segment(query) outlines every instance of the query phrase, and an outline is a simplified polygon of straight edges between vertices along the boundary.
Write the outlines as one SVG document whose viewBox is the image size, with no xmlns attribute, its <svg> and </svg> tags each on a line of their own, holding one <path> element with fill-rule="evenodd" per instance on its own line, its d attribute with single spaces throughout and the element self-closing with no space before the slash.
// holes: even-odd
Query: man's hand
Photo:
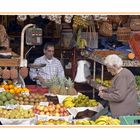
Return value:
<svg viewBox="0 0 140 140">
<path fill-rule="evenodd" d="M 41 76 L 37 76 L 33 79 L 38 80 L 39 80 L 39 81 L 43 86 L 45 83 L 45 78 L 44 80 Z"/>
</svg>

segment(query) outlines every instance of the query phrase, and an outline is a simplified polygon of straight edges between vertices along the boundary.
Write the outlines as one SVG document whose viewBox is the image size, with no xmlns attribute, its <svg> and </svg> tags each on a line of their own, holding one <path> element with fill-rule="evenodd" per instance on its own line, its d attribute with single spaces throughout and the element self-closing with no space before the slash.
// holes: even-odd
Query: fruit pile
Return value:
<svg viewBox="0 0 140 140">
<path fill-rule="evenodd" d="M 67 121 L 59 119 L 57 120 L 49 119 L 51 120 L 46 121 L 42 120 L 38 120 L 37 123 L 37 125 L 70 125 L 72 124 Z"/>
<path fill-rule="evenodd" d="M 12 94 L 8 92 L 2 91 L 4 92 L 0 93 L 0 106 L 5 106 L 10 104 L 15 105 L 17 103 Z"/>
<path fill-rule="evenodd" d="M 29 92 L 29 89 L 27 88 L 23 88 L 15 86 L 12 81 L 8 80 L 7 83 L 1 83 L 1 86 L 0 87 L 4 88 L 6 92 L 9 92 L 13 94 L 18 94 L 24 92 Z"/>
<path fill-rule="evenodd" d="M 39 105 L 34 107 L 33 110 L 35 114 L 43 115 L 54 116 L 69 116 L 70 114 L 65 107 L 61 104 L 57 104 L 55 105 L 51 102 L 50 101 L 48 106 Z"/>
<path fill-rule="evenodd" d="M 109 116 L 100 116 L 97 120 L 96 118 L 95 124 L 98 125 L 120 125 L 120 123 L 121 123 L 119 119 L 115 119 Z"/>
<path fill-rule="evenodd" d="M 49 92 L 57 95 L 77 95 L 77 92 L 74 87 L 74 84 L 70 78 L 69 79 L 63 78 L 53 77 L 52 79 L 48 80 L 47 79 L 46 86 L 49 87 Z"/>
<path fill-rule="evenodd" d="M 97 84 L 101 84 L 106 87 L 110 87 L 111 85 L 111 81 L 109 80 L 104 80 L 102 84 L 102 82 L 101 79 L 97 78 L 96 80 Z"/>
<path fill-rule="evenodd" d="M 95 121 L 89 120 L 77 120 L 73 123 L 76 125 L 95 125 Z"/>
<path fill-rule="evenodd" d="M 0 118 L 15 119 L 20 119 L 31 118 L 35 117 L 35 114 L 34 114 L 32 109 L 28 110 L 22 109 L 24 108 L 20 108 L 12 109 L 12 110 L 0 108 Z"/>
<path fill-rule="evenodd" d="M 89 97 L 82 94 L 77 97 L 70 97 L 72 96 L 66 97 L 63 101 L 63 105 L 68 108 L 75 107 L 93 107 L 98 106 L 99 103 L 95 100 L 93 99 L 89 99 Z"/>
<path fill-rule="evenodd" d="M 16 94 L 15 93 L 14 98 L 17 102 L 17 104 L 22 105 L 37 105 L 41 102 L 47 102 L 47 97 L 46 99 L 45 95 L 41 95 L 36 93 L 35 95 L 35 93 L 33 94 L 28 95 L 22 94 Z"/>
</svg>

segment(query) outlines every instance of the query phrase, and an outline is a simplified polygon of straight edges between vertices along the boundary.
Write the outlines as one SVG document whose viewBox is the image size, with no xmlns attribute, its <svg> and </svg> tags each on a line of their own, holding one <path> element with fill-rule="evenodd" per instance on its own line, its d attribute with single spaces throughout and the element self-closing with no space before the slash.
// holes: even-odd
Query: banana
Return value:
<svg viewBox="0 0 140 140">
<path fill-rule="evenodd" d="M 74 103 L 70 101 L 67 101 L 63 103 L 64 106 L 68 108 L 71 108 L 75 106 L 75 104 Z"/>
<path fill-rule="evenodd" d="M 101 121 L 97 123 L 94 124 L 99 125 L 106 125 L 106 122 L 105 121 Z"/>
<path fill-rule="evenodd" d="M 69 96 L 70 97 L 66 97 L 63 102 L 70 101 L 72 102 L 73 101 L 73 97 Z"/>
</svg>

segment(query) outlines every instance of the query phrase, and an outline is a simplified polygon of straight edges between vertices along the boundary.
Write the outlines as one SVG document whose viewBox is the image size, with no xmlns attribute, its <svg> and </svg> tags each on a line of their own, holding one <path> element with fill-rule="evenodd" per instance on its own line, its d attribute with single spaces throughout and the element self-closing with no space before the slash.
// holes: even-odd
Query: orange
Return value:
<svg viewBox="0 0 140 140">
<path fill-rule="evenodd" d="M 10 92 L 11 91 L 7 89 L 6 92 Z"/>
<path fill-rule="evenodd" d="M 9 88 L 8 84 L 7 86 L 6 84 L 4 87 L 5 90 L 8 90 Z"/>
<path fill-rule="evenodd" d="M 128 58 L 132 60 L 133 59 L 135 58 L 135 54 L 131 52 L 132 53 L 128 53 Z"/>
<path fill-rule="evenodd" d="M 18 87 L 15 91 L 16 95 L 17 94 L 21 93 L 21 89 L 19 88 Z"/>
<path fill-rule="evenodd" d="M 9 85 L 9 89 L 14 89 L 14 85 Z"/>
<path fill-rule="evenodd" d="M 29 89 L 27 88 L 22 88 L 22 91 L 25 92 L 29 92 Z"/>
<path fill-rule="evenodd" d="M 10 89 L 10 93 L 14 94 L 15 93 L 14 89 Z"/>
<path fill-rule="evenodd" d="M 15 92 L 18 88 L 16 87 L 14 87 Z"/>
</svg>

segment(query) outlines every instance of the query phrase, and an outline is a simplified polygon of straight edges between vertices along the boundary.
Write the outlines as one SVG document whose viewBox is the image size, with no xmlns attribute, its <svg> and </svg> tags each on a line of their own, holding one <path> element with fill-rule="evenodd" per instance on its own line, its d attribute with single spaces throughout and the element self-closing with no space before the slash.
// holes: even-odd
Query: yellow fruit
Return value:
<svg viewBox="0 0 140 140">
<path fill-rule="evenodd" d="M 9 92 L 13 94 L 15 93 L 14 89 L 10 89 Z"/>
<path fill-rule="evenodd" d="M 4 88 L 5 90 L 9 90 L 9 86 L 7 85 L 5 85 Z"/>
<path fill-rule="evenodd" d="M 9 89 L 14 89 L 14 85 L 9 85 Z"/>
<path fill-rule="evenodd" d="M 21 93 L 21 89 L 19 88 L 18 87 L 15 91 L 16 95 L 17 94 Z"/>
</svg>

